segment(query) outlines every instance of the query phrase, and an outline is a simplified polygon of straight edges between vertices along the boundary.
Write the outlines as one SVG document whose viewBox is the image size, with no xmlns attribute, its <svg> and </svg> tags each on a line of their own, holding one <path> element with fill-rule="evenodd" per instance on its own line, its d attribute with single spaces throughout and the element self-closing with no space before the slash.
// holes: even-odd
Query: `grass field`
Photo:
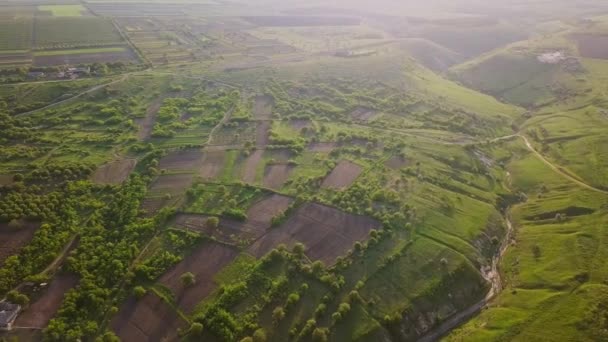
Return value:
<svg viewBox="0 0 608 342">
<path fill-rule="evenodd" d="M 32 31 L 33 33 L 32 24 L 32 20 L 27 18 L 18 18 L 20 19 L 6 20 L 0 20 L 0 50 L 14 50 L 29 49 L 31 45 Z"/>
<path fill-rule="evenodd" d="M 121 43 L 122 39 L 120 35 L 114 27 L 110 20 L 104 18 L 92 17 L 40 17 L 35 20 L 36 37 L 34 41 L 34 49 L 43 49 L 70 48 L 84 46 L 94 46 L 107 45 Z"/>
<path fill-rule="evenodd" d="M 51 12 L 53 16 L 58 17 L 79 17 L 83 15 L 81 14 L 87 10 L 81 5 L 40 5 L 37 10 Z"/>
</svg>

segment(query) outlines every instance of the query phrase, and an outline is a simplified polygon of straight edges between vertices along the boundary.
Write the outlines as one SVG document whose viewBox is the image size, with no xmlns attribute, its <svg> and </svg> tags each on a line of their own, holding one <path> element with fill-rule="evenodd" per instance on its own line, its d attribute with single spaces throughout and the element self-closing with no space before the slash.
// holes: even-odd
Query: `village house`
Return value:
<svg viewBox="0 0 608 342">
<path fill-rule="evenodd" d="M 21 309 L 21 305 L 14 304 L 4 301 L 0 303 L 0 331 L 4 330 L 9 332 L 12 328 L 13 324 L 19 313 Z"/>
</svg>

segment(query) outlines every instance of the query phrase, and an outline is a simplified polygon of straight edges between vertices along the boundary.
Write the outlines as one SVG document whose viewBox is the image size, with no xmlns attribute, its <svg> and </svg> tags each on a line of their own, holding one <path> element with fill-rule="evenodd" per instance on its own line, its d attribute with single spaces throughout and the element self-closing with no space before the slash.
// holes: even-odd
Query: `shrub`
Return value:
<svg viewBox="0 0 608 342">
<path fill-rule="evenodd" d="M 197 336 L 201 335 L 204 329 L 204 325 L 198 322 L 194 322 L 191 326 L 189 331 L 191 335 Z"/>
<path fill-rule="evenodd" d="M 133 293 L 137 299 L 140 299 L 144 297 L 147 292 L 147 290 L 142 286 L 137 286 L 133 289 Z"/>
<path fill-rule="evenodd" d="M 180 276 L 180 279 L 182 283 L 185 287 L 188 287 L 194 285 L 196 281 L 195 275 L 194 274 L 190 272 L 186 272 Z"/>
<path fill-rule="evenodd" d="M 285 315 L 285 312 L 283 308 L 281 307 L 277 307 L 273 310 L 272 314 L 273 322 L 275 325 L 279 323 L 280 321 L 284 319 Z"/>
<path fill-rule="evenodd" d="M 256 342 L 265 342 L 267 341 L 267 337 L 266 333 L 264 329 L 260 328 L 255 331 L 253 335 L 253 341 Z"/>
</svg>

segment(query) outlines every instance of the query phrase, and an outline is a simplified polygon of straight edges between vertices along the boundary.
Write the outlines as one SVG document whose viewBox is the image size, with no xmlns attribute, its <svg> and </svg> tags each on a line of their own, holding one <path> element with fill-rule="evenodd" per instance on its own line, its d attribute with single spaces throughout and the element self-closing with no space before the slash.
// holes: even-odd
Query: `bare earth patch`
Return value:
<svg viewBox="0 0 608 342">
<path fill-rule="evenodd" d="M 243 165 L 243 168 L 241 172 L 241 181 L 248 183 L 254 183 L 256 180 L 256 172 L 257 168 L 263 157 L 264 150 L 255 150 L 252 154 L 247 157 Z"/>
<path fill-rule="evenodd" d="M 253 112 L 255 119 L 262 120 L 267 120 L 271 119 L 272 115 L 273 100 L 272 97 L 264 95 L 265 96 L 256 96 L 255 100 Z"/>
<path fill-rule="evenodd" d="M 157 114 L 161 106 L 164 99 L 163 97 L 159 97 L 152 102 L 147 108 L 145 118 L 137 119 L 136 121 L 139 127 L 138 136 L 138 141 L 144 141 L 150 138 L 156 119 Z"/>
<path fill-rule="evenodd" d="M 137 159 L 123 159 L 115 161 L 103 165 L 96 170 L 92 177 L 93 182 L 100 184 L 120 184 L 124 182 L 128 177 L 131 173 L 135 167 L 137 163 Z"/>
<path fill-rule="evenodd" d="M 315 142 L 317 143 L 313 143 L 309 144 L 308 148 L 307 148 L 309 152 L 324 153 L 329 153 L 333 151 L 333 150 L 337 148 L 337 143 L 333 142 Z"/>
<path fill-rule="evenodd" d="M 359 107 L 352 112 L 350 113 L 350 117 L 355 120 L 357 121 L 366 122 L 372 118 L 378 113 L 376 111 L 368 108 Z"/>
<path fill-rule="evenodd" d="M 228 218 L 221 218 L 219 227 L 215 229 L 210 228 L 206 223 L 208 216 L 195 214 L 179 214 L 174 218 L 173 226 L 180 228 L 197 231 L 211 236 L 215 238 L 219 241 L 232 244 L 237 242 L 236 239 L 253 241 L 263 235 L 271 226 L 272 219 L 279 214 L 284 213 L 293 201 L 292 198 L 276 194 L 272 194 L 263 198 L 252 205 L 247 212 L 247 220 L 243 222 Z"/>
<path fill-rule="evenodd" d="M 168 170 L 172 171 L 187 170 L 198 170 L 202 166 L 203 160 L 203 152 L 198 149 L 189 149 L 185 150 L 182 150 L 171 152 L 162 158 L 159 163 L 159 168 Z"/>
<path fill-rule="evenodd" d="M 322 188 L 344 189 L 351 185 L 358 177 L 362 172 L 363 168 L 357 164 L 347 160 L 341 160 L 338 164 L 325 179 L 322 184 Z"/>
<path fill-rule="evenodd" d="M 42 329 L 47 326 L 49 321 L 55 316 L 60 307 L 66 292 L 76 286 L 78 282 L 78 277 L 74 275 L 57 275 L 51 282 L 43 294 L 37 299 L 21 314 L 20 314 L 15 323 L 18 326 L 33 327 Z"/>
<path fill-rule="evenodd" d="M 266 147 L 269 143 L 270 135 L 271 122 L 269 121 L 259 121 L 258 123 L 257 121 L 256 134 L 256 144 L 258 148 L 262 148 Z"/>
<path fill-rule="evenodd" d="M 186 312 L 191 312 L 199 302 L 209 295 L 217 286 L 213 279 L 214 275 L 236 258 L 239 253 L 237 249 L 215 242 L 208 242 L 199 247 L 182 261 L 161 277 L 160 282 L 171 290 L 175 294 L 176 304 Z M 192 272 L 195 276 L 196 282 L 193 286 L 185 287 L 180 280 L 180 276 L 187 272 Z"/>
<path fill-rule="evenodd" d="M 153 183 L 149 191 L 153 193 L 170 194 L 174 194 L 172 195 L 183 193 L 186 189 L 190 187 L 193 182 L 194 175 L 190 174 L 170 174 L 159 176 Z"/>
<path fill-rule="evenodd" d="M 112 319 L 111 324 L 112 329 L 122 341 L 178 341 L 177 329 L 187 327 L 187 323 L 166 303 L 153 293 L 149 293 L 139 300 L 133 297 L 127 300 L 117 315 Z"/>
<path fill-rule="evenodd" d="M 19 250 L 30 242 L 36 231 L 41 226 L 37 223 L 25 222 L 19 227 L 12 227 L 7 224 L 0 224 L 0 266 L 2 266 L 4 262 L 9 256 L 17 254 Z"/>
<path fill-rule="evenodd" d="M 335 263 L 337 257 L 344 255 L 357 241 L 367 240 L 370 230 L 379 228 L 381 223 L 369 217 L 352 215 L 330 207 L 313 203 L 308 203 L 297 209 L 295 213 L 282 225 L 269 231 L 252 245 L 247 251 L 257 257 L 262 257 L 280 244 L 285 244 L 290 247 L 299 241 L 306 246 L 306 255 L 313 260 L 322 260 L 327 266 Z"/>
<path fill-rule="evenodd" d="M 409 160 L 407 158 L 400 156 L 394 156 L 385 162 L 386 166 L 393 169 L 400 169 L 410 164 Z"/>
<path fill-rule="evenodd" d="M 206 150 L 204 154 L 200 171 L 200 176 L 204 179 L 211 180 L 215 179 L 221 175 L 222 170 L 224 166 L 225 158 L 225 150 Z"/>
<path fill-rule="evenodd" d="M 9 175 L 0 175 L 0 185 L 9 185 L 13 183 L 13 176 Z"/>
<path fill-rule="evenodd" d="M 263 182 L 264 187 L 277 190 L 281 188 L 289 178 L 294 167 L 288 164 L 274 164 L 266 167 Z"/>
</svg>

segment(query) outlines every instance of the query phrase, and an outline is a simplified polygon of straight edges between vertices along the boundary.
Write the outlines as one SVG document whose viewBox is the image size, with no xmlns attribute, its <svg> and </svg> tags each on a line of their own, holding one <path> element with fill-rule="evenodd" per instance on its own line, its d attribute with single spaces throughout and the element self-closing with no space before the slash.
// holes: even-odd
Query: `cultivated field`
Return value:
<svg viewBox="0 0 608 342">
<path fill-rule="evenodd" d="M 247 210 L 246 214 L 247 218 L 244 222 L 229 218 L 224 217 L 220 218 L 220 222 L 218 228 L 209 227 L 207 223 L 208 216 L 195 214 L 178 214 L 172 224 L 176 227 L 200 232 L 213 237 L 223 242 L 233 244 L 239 243 L 239 241 L 253 241 L 263 235 L 271 226 L 272 219 L 286 211 L 293 200 L 289 197 L 275 194 L 270 194 L 254 202 Z"/>
<path fill-rule="evenodd" d="M 295 166 L 288 164 L 273 164 L 267 166 L 264 173 L 263 186 L 269 188 L 279 190 L 289 178 Z"/>
<path fill-rule="evenodd" d="M 101 48 L 89 49 L 67 50 L 58 50 L 39 52 L 35 52 L 33 55 L 33 62 L 34 66 L 47 66 L 70 65 L 88 64 L 97 63 L 102 63 L 123 62 L 128 63 L 137 61 L 137 56 L 129 47 L 118 47 L 114 48 Z"/>
<path fill-rule="evenodd" d="M 272 98 L 268 96 L 257 96 L 255 99 L 253 112 L 255 119 L 262 120 L 267 120 L 271 118 L 272 114 L 273 103 L 272 102 Z"/>
<path fill-rule="evenodd" d="M 93 182 L 100 184 L 120 184 L 126 180 L 131 173 L 135 167 L 137 163 L 137 159 L 121 159 L 103 165 L 98 168 L 94 173 L 92 177 Z"/>
<path fill-rule="evenodd" d="M 170 171 L 192 171 L 197 170 L 201 168 L 204 160 L 203 152 L 197 149 L 187 149 L 173 152 L 169 152 L 167 155 L 160 159 L 159 166 L 160 169 L 164 169 Z"/>
<path fill-rule="evenodd" d="M 341 160 L 325 179 L 323 182 L 322 187 L 327 188 L 339 189 L 343 189 L 349 187 L 359 176 L 362 172 L 363 168 L 357 164 L 347 160 Z"/>
<path fill-rule="evenodd" d="M 203 179 L 210 180 L 216 179 L 220 176 L 224 166 L 226 152 L 222 150 L 212 151 L 214 150 L 208 150 L 204 152 L 202 164 L 200 171 L 200 175 Z"/>
<path fill-rule="evenodd" d="M 81 47 L 114 45 L 122 43 L 122 38 L 109 19 L 93 17 L 41 17 L 36 19 L 34 25 L 35 35 L 33 43 L 35 49 L 53 49 Z"/>
<path fill-rule="evenodd" d="M 184 173 L 178 173 L 176 174 L 172 174 L 162 175 L 157 178 L 153 183 L 150 188 L 150 193 L 165 194 L 178 194 L 183 193 L 192 183 L 195 175 Z"/>
<path fill-rule="evenodd" d="M 4 263 L 5 259 L 12 255 L 16 255 L 21 248 L 27 245 L 34 235 L 40 224 L 29 222 L 24 222 L 14 226 L 7 224 L 0 224 L 0 266 Z"/>
<path fill-rule="evenodd" d="M 338 256 L 342 256 L 352 247 L 355 242 L 367 240 L 370 230 L 380 228 L 380 223 L 368 217 L 351 215 L 336 209 L 318 204 L 310 203 L 299 208 L 279 227 L 268 232 L 251 246 L 247 251 L 258 257 L 261 257 L 280 244 L 292 246 L 299 241 L 306 246 L 306 255 L 312 260 L 321 260 L 327 265 L 332 265 Z"/>
<path fill-rule="evenodd" d="M 187 327 L 187 323 L 163 300 L 153 293 L 148 292 L 143 298 L 139 299 L 132 297 L 125 302 L 116 316 L 112 319 L 111 328 L 122 341 L 173 341 L 178 340 L 177 331 L 178 329 Z"/>
<path fill-rule="evenodd" d="M 239 253 L 237 249 L 214 242 L 208 242 L 199 247 L 182 261 L 161 277 L 160 282 L 171 290 L 174 294 L 177 305 L 186 312 L 191 312 L 199 302 L 209 295 L 217 286 L 213 278 L 214 275 L 236 258 Z M 192 272 L 195 276 L 196 282 L 195 286 L 185 287 L 180 280 L 180 276 L 187 272 Z"/>
<path fill-rule="evenodd" d="M 47 326 L 48 322 L 53 318 L 59 309 L 66 292 L 76 286 L 78 282 L 78 276 L 61 274 L 54 277 L 40 297 L 36 298 L 28 307 L 24 312 L 20 314 L 15 324 L 24 327 L 31 327 L 41 329 Z"/>
</svg>

